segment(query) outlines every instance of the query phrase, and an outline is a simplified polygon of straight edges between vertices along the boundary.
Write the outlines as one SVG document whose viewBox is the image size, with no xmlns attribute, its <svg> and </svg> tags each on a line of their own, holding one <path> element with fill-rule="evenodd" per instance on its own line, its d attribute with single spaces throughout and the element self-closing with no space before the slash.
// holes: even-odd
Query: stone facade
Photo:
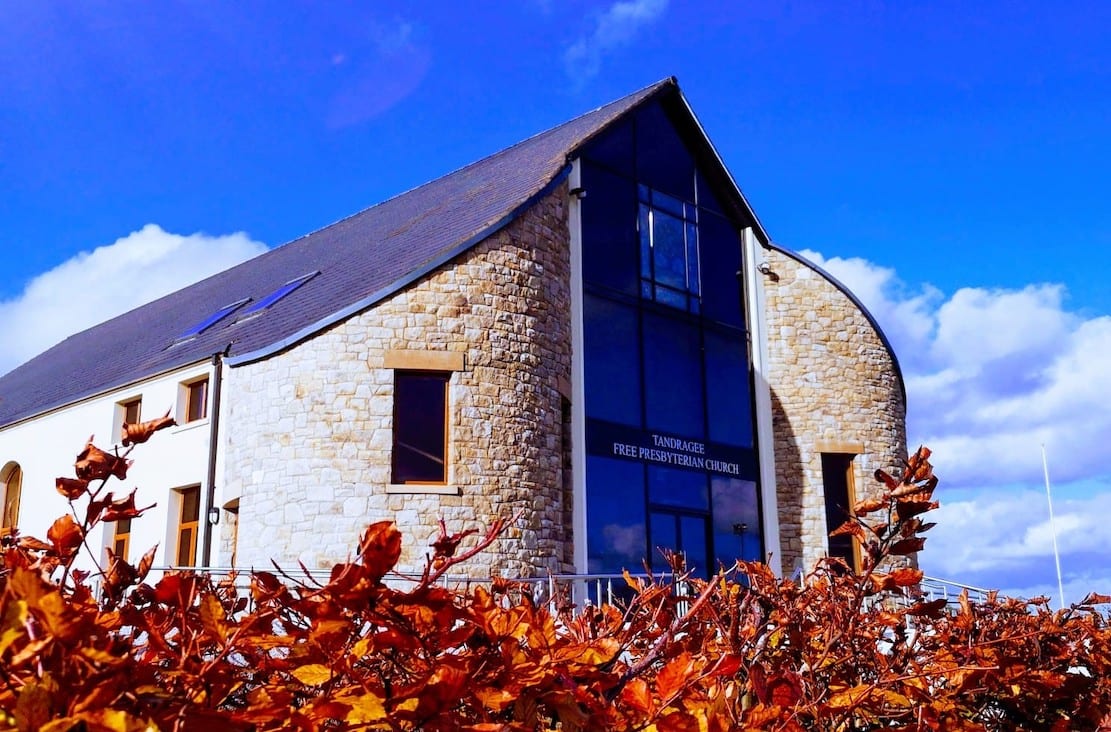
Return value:
<svg viewBox="0 0 1111 732">
<path fill-rule="evenodd" d="M 370 521 L 396 520 L 406 539 L 400 569 L 419 572 L 441 517 L 451 532 L 488 524 L 494 516 L 518 516 L 501 540 L 463 568 L 473 577 L 520 576 L 573 571 L 568 393 L 571 375 L 570 271 L 566 187 L 561 186 L 496 234 L 443 267 L 369 309 L 271 358 L 228 370 L 225 382 L 227 423 L 236 427 L 225 431 L 225 503 L 239 499 L 236 564 L 245 567 L 278 564 L 325 568 L 355 551 L 360 532 Z M 822 452 L 854 452 L 853 471 L 858 498 L 872 488 L 875 468 L 890 468 L 905 456 L 905 405 L 898 368 L 875 326 L 852 299 L 818 270 L 777 248 L 763 250 L 771 270 L 764 278 L 781 559 L 785 574 L 811 565 L 825 553 L 827 530 L 821 464 Z M 394 366 L 451 369 L 449 385 L 449 473 L 447 486 L 390 486 Z M 221 559 L 230 561 L 230 524 L 222 528 Z"/>
<path fill-rule="evenodd" d="M 764 277 L 769 359 L 767 372 L 771 389 L 782 568 L 788 576 L 799 568 L 809 569 L 825 553 L 827 533 L 821 453 L 855 453 L 851 469 L 858 499 L 875 490 L 874 470 L 896 468 L 906 456 L 905 398 L 897 365 L 877 329 L 861 308 L 840 288 L 813 266 L 774 247 L 762 251 L 771 270 Z"/>
<path fill-rule="evenodd" d="M 566 186 L 560 186 L 499 232 L 442 267 L 371 308 L 273 357 L 229 370 L 225 382 L 227 408 L 225 500 L 240 498 L 237 562 L 240 567 L 268 566 L 271 556 L 281 564 L 323 568 L 356 551 L 359 534 L 369 522 L 388 518 L 397 522 L 406 539 L 400 569 L 419 572 L 441 517 L 451 532 L 488 524 L 494 516 L 518 516 L 501 540 L 464 567 L 473 576 L 522 576 L 571 570 L 570 479 L 564 475 L 567 449 L 565 390 L 571 379 L 570 265 Z M 448 486 L 390 486 L 394 363 L 421 364 L 421 353 L 457 354 L 430 363 L 457 363 L 448 383 Z"/>
</svg>

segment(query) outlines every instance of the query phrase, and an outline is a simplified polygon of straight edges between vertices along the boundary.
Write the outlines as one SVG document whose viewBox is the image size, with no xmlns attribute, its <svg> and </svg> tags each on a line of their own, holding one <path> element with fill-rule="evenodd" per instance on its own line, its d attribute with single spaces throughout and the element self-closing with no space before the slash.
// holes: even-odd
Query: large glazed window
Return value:
<svg viewBox="0 0 1111 732">
<path fill-rule="evenodd" d="M 585 374 L 587 572 L 638 571 L 645 563 L 662 569 L 661 549 L 678 550 L 699 573 L 707 574 L 737 558 L 756 559 L 763 555 L 758 494 L 750 367 L 740 278 L 742 254 L 739 226 L 730 220 L 661 106 L 653 103 L 638 112 L 633 120 L 596 139 L 584 150 L 580 168 L 586 195 L 582 200 L 583 362 Z"/>
<path fill-rule="evenodd" d="M 395 372 L 394 387 L 393 442 L 392 459 L 392 483 L 397 484 L 443 484 L 447 482 L 447 395 L 451 372 L 399 371 Z"/>
</svg>

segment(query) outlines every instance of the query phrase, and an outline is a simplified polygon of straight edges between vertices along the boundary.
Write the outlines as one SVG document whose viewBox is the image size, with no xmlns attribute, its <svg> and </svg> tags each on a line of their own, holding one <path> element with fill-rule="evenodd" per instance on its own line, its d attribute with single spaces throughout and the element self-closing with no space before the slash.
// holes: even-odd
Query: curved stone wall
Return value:
<svg viewBox="0 0 1111 732">
<path fill-rule="evenodd" d="M 771 390 L 782 567 L 788 577 L 799 568 L 810 569 L 828 547 L 821 453 L 853 453 L 853 479 L 858 499 L 876 488 L 873 472 L 878 468 L 893 469 L 906 457 L 905 398 L 899 369 L 882 335 L 859 305 L 816 267 L 775 247 L 762 249 L 770 270 L 763 275 L 768 335 L 768 379 Z"/>
<path fill-rule="evenodd" d="M 571 568 L 570 478 L 564 475 L 563 386 L 570 382 L 570 269 L 565 186 L 561 186 L 505 228 L 435 272 L 366 311 L 274 357 L 230 370 L 227 377 L 226 501 L 239 497 L 238 565 L 268 566 L 271 556 L 286 566 L 301 561 L 311 568 L 328 567 L 354 553 L 360 532 L 370 521 L 396 520 L 404 535 L 403 570 L 419 572 L 441 517 L 451 532 L 487 525 L 495 516 L 520 516 L 492 551 L 483 552 L 464 567 L 472 576 L 523 576 Z M 449 486 L 400 488 L 390 486 L 394 370 L 386 362 L 401 351 L 403 361 L 419 364 L 421 351 L 463 355 L 439 360 L 460 363 L 449 382 Z"/>
</svg>

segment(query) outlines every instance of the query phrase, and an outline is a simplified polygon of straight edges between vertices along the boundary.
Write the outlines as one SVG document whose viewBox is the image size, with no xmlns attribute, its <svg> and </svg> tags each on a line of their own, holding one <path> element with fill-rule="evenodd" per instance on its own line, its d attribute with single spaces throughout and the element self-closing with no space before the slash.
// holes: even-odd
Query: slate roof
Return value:
<svg viewBox="0 0 1111 732">
<path fill-rule="evenodd" d="M 575 150 L 631 109 L 660 94 L 679 94 L 675 79 L 666 79 L 449 174 L 73 336 L 0 378 L 0 427 L 144 378 L 226 353 L 232 365 L 265 356 L 364 309 L 464 251 L 505 225 L 565 175 Z M 235 314 L 188 341 L 174 343 L 176 338 L 223 306 L 247 298 L 256 302 L 295 277 L 316 271 L 320 274 L 261 314 L 237 322 Z"/>
</svg>

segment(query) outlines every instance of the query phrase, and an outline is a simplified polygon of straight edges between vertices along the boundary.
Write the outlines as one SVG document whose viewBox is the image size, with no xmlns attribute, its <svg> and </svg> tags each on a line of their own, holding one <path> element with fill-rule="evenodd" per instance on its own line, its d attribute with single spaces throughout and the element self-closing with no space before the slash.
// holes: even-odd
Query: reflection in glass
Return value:
<svg viewBox="0 0 1111 732">
<path fill-rule="evenodd" d="M 656 283 L 680 290 L 687 288 L 684 230 L 683 221 L 658 210 L 648 212 L 651 221 L 652 245 L 655 277 Z"/>
<path fill-rule="evenodd" d="M 640 180 L 653 188 L 686 200 L 694 201 L 694 161 L 660 103 L 646 104 L 636 114 L 636 144 L 637 174 Z"/>
<path fill-rule="evenodd" d="M 631 181 L 587 163 L 583 166 L 583 186 L 590 194 L 581 201 L 583 231 L 590 233 L 583 248 L 583 276 L 587 282 L 634 295 L 637 290 L 637 233 L 632 224 L 632 217 L 636 215 L 637 205 L 635 186 Z"/>
<path fill-rule="evenodd" d="M 654 571 L 668 571 L 670 567 L 664 557 L 663 550 L 679 551 L 677 516 L 669 512 L 652 512 L 650 527 L 650 562 Z"/>
<path fill-rule="evenodd" d="M 707 479 L 705 472 L 656 466 L 649 466 L 648 471 L 648 499 L 650 503 L 695 509 L 706 511 L 709 507 Z"/>
<path fill-rule="evenodd" d="M 637 463 L 589 455 L 586 465 L 588 573 L 607 573 L 620 572 L 625 569 L 636 572 L 641 570 L 647 547 L 643 467 Z"/>
<path fill-rule="evenodd" d="M 762 559 L 762 537 L 760 529 L 759 512 L 755 482 L 741 479 L 714 476 L 711 483 L 713 510 L 713 536 L 717 561 L 728 567 L 737 559 L 753 560 Z"/>
<path fill-rule="evenodd" d="M 735 228 L 727 219 L 701 210 L 698 225 L 699 247 L 701 259 L 702 311 L 707 318 L 738 327 L 743 327 L 742 302 L 740 278 L 742 257 L 740 238 Z"/>
<path fill-rule="evenodd" d="M 586 296 L 584 309 L 585 373 L 586 400 L 588 412 L 591 417 L 640 427 L 641 419 L 640 401 L 641 397 L 639 357 L 639 342 L 636 311 L 632 308 L 601 297 Z"/>
<path fill-rule="evenodd" d="M 680 547 L 685 557 L 687 569 L 695 570 L 698 575 L 704 577 L 716 567 L 710 567 L 707 558 L 707 535 L 706 528 L 707 516 L 681 515 L 680 520 Z"/>
<path fill-rule="evenodd" d="M 724 330 L 720 331 L 707 329 L 704 336 L 707 392 L 710 396 L 707 402 L 709 425 L 709 439 L 715 442 L 747 447 L 753 444 L 746 345 L 741 332 Z"/>
<path fill-rule="evenodd" d="M 644 317 L 644 360 L 646 417 L 649 429 L 700 439 L 704 436 L 703 406 L 704 402 L 699 332 L 681 320 L 645 312 Z"/>
</svg>

